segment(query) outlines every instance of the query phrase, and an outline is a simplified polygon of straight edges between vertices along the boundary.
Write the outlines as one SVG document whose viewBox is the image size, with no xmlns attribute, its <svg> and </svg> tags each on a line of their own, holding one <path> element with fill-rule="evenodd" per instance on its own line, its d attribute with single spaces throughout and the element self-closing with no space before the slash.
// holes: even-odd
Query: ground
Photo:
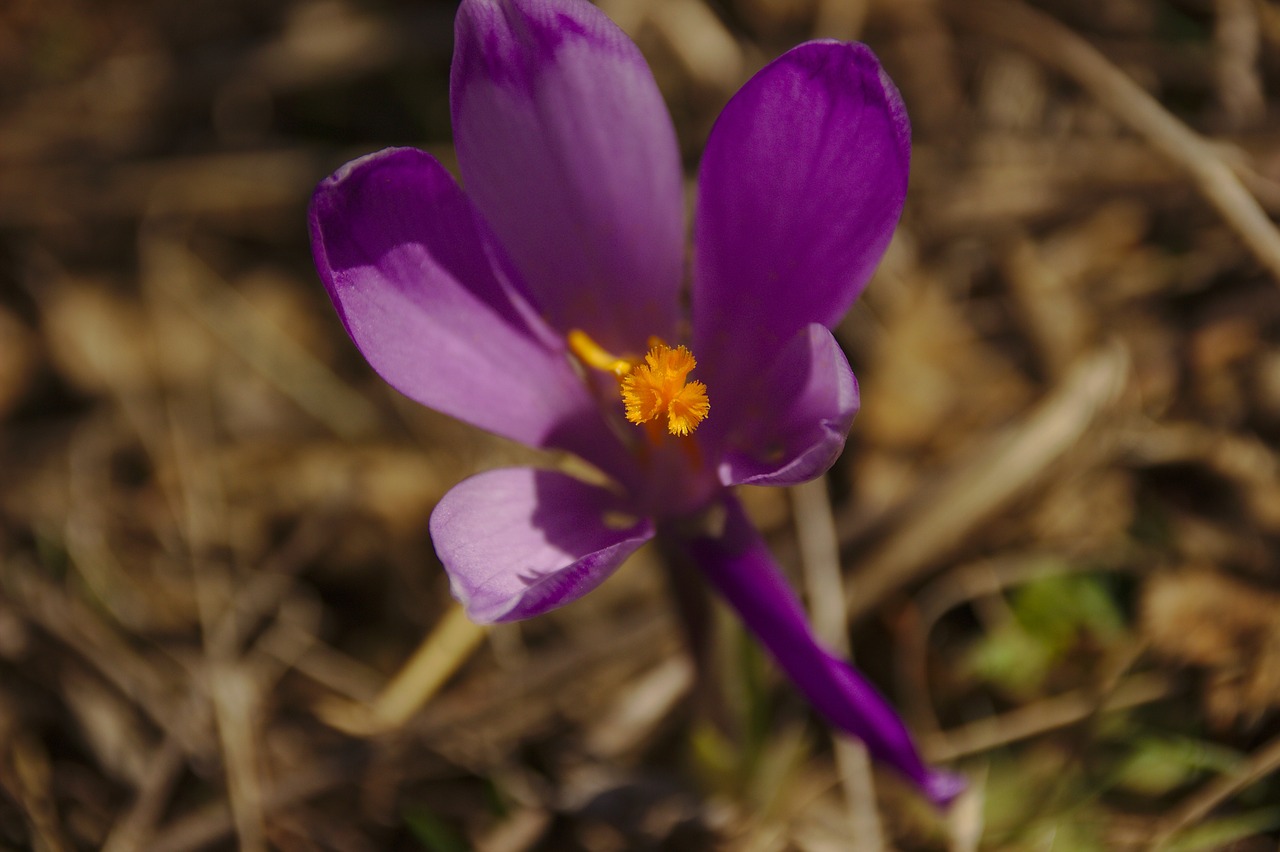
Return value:
<svg viewBox="0 0 1280 852">
<path fill-rule="evenodd" d="M 452 167 L 447 99 L 453 8 L 449 3 L 336 0 L 7 0 L 0 14 L 0 849 L 58 850 L 513 850 L 1275 849 L 1280 822 L 1280 270 L 1280 123 L 1280 5 L 1262 0 L 605 0 L 603 7 L 641 46 L 671 107 L 690 180 L 713 119 L 732 92 L 773 56 L 814 35 L 866 40 L 902 90 L 914 127 L 911 190 L 901 228 L 867 293 L 836 331 L 862 383 L 862 408 L 844 453 L 823 483 L 742 495 L 799 590 L 842 587 L 848 608 L 814 613 L 903 712 L 928 759 L 966 772 L 972 791 L 947 814 L 936 813 L 884 769 L 867 776 L 856 749 L 831 735 L 726 612 L 717 615 L 714 678 L 695 677 L 657 552 L 643 551 L 596 593 L 556 614 L 482 633 L 457 620 L 425 524 L 435 501 L 466 474 L 521 460 L 562 465 L 413 405 L 386 388 L 351 347 L 310 264 L 304 214 L 313 185 L 349 158 L 390 145 L 419 145 Z"/>
</svg>

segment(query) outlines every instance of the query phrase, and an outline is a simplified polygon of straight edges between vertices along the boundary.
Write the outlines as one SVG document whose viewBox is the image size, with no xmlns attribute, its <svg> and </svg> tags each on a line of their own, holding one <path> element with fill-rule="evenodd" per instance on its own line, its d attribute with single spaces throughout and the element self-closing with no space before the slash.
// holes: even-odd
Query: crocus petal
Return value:
<svg viewBox="0 0 1280 852">
<path fill-rule="evenodd" d="M 728 497 L 726 525 L 723 534 L 717 537 L 697 537 L 685 542 L 686 551 L 721 595 L 728 601 L 814 707 L 835 726 L 864 741 L 872 757 L 896 769 L 939 805 L 946 805 L 965 788 L 961 777 L 925 766 L 904 724 L 889 704 L 859 672 L 818 644 L 808 625 L 802 607 L 739 505 Z"/>
<path fill-rule="evenodd" d="M 770 368 L 733 389 L 738 392 L 716 401 L 728 426 L 722 437 L 720 476 L 724 484 L 791 485 L 811 479 L 828 469 L 843 449 L 848 431 L 860 405 L 857 381 L 837 341 L 826 327 L 815 323 L 800 331 L 787 345 Z M 710 437 L 721 434 L 709 430 Z"/>
<path fill-rule="evenodd" d="M 473 476 L 451 489 L 436 507 L 430 519 L 430 531 L 437 552 L 450 578 L 452 595 L 463 604 L 469 617 L 477 623 L 512 621 L 541 614 L 572 601 L 591 591 L 655 533 L 650 521 L 629 515 L 624 504 L 612 493 L 560 473 L 522 468 L 497 470 Z"/>
<path fill-rule="evenodd" d="M 455 144 L 466 189 L 504 244 L 551 323 L 562 332 L 580 327 L 611 351 L 644 353 L 649 335 L 672 338 L 682 266 L 684 230 L 680 163 L 672 125 L 652 75 L 635 45 L 595 7 L 583 0 L 463 0 L 456 21 L 456 42 L 451 79 L 451 101 Z"/>
<path fill-rule="evenodd" d="M 759 370 L 800 329 L 814 322 L 830 327 L 841 318 L 871 276 L 889 242 L 904 203 L 909 167 L 910 127 L 902 100 L 870 50 L 862 44 L 811 42 L 796 47 L 761 70 L 731 99 L 711 132 L 700 167 L 695 229 L 695 270 L 693 296 L 694 347 L 710 390 L 739 374 Z"/>
<path fill-rule="evenodd" d="M 561 344 L 495 272 L 498 252 L 479 217 L 448 172 L 426 153 L 413 149 L 390 149 L 350 162 L 318 187 L 309 210 L 312 245 L 316 267 L 350 336 L 375 371 L 400 392 L 418 402 L 501 435 L 532 445 L 568 448 L 607 468 L 623 456 L 580 379 L 575 375 Z"/>
</svg>

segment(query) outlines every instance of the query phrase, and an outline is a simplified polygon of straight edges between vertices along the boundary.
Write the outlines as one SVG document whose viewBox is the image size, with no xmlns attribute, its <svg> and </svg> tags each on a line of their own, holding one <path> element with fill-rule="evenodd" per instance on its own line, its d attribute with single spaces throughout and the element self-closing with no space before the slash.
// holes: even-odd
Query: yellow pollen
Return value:
<svg viewBox="0 0 1280 852">
<path fill-rule="evenodd" d="M 708 415 L 710 407 L 705 383 L 687 380 L 688 375 L 697 365 L 692 353 L 684 346 L 670 347 L 657 338 L 649 338 L 650 348 L 642 363 L 634 359 L 617 357 L 601 347 L 584 332 L 573 329 L 568 335 L 569 350 L 585 365 L 614 375 L 619 383 L 626 419 L 633 424 L 653 424 L 665 416 L 668 433 L 677 436 L 688 436 Z"/>
</svg>

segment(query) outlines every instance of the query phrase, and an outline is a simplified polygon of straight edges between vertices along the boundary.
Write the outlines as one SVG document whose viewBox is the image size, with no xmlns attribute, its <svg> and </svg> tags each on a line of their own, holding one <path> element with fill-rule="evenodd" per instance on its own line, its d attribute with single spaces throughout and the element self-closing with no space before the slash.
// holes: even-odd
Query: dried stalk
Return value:
<svg viewBox="0 0 1280 852">
<path fill-rule="evenodd" d="M 922 743 L 922 749 L 931 761 L 944 762 L 987 751 L 1078 723 L 1096 714 L 1132 708 L 1163 699 L 1174 693 L 1175 687 L 1166 677 L 1152 674 L 1139 674 L 1120 681 L 1107 699 L 1100 702 L 1095 689 L 1076 690 L 925 738 Z"/>
<path fill-rule="evenodd" d="M 851 652 L 843 603 L 844 595 L 838 540 L 824 477 L 792 488 L 792 495 L 799 548 L 804 566 L 804 580 L 815 631 L 821 641 L 849 657 Z M 848 812 L 850 849 L 877 850 L 886 848 L 878 812 L 870 763 L 865 745 L 833 733 L 833 745 Z"/>
</svg>

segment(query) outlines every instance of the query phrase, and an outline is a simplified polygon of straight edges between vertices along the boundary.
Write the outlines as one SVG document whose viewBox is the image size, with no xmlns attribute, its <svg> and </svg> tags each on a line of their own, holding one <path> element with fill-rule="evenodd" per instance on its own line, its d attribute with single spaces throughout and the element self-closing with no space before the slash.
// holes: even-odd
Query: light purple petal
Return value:
<svg viewBox="0 0 1280 852">
<path fill-rule="evenodd" d="M 551 334 L 494 271 L 498 250 L 453 178 L 429 155 L 414 149 L 390 149 L 350 162 L 318 187 L 309 210 L 312 245 L 316 267 L 350 336 L 375 371 L 400 392 L 425 405 L 504 436 L 532 445 L 568 448 L 607 468 L 624 455 L 609 433 L 582 381 L 575 375 L 559 339 Z"/>
<path fill-rule="evenodd" d="M 430 531 L 437 553 L 449 574 L 453 596 L 463 604 L 469 617 L 477 623 L 512 621 L 541 614 L 572 601 L 591 591 L 655 533 L 650 521 L 629 515 L 626 506 L 612 493 L 560 473 L 520 468 L 490 471 L 465 480 L 446 494 L 430 517 Z"/>
<path fill-rule="evenodd" d="M 686 550 L 714 587 L 729 602 L 815 708 L 835 726 L 864 741 L 872 757 L 896 769 L 915 784 L 937 805 L 946 805 L 965 788 L 961 777 L 925 766 L 905 726 L 891 706 L 858 671 L 816 643 L 799 602 L 739 505 L 729 497 L 725 532 L 718 538 L 695 538 L 685 543 Z"/>
<path fill-rule="evenodd" d="M 910 126 L 901 98 L 870 50 L 862 44 L 811 42 L 792 49 L 759 72 L 731 99 L 712 130 L 700 167 L 695 232 L 695 268 L 693 298 L 694 349 L 712 393 L 716 384 L 759 369 L 800 329 L 814 322 L 830 327 L 841 318 L 871 276 L 889 242 L 904 203 L 909 168 Z"/>
<path fill-rule="evenodd" d="M 595 7 L 583 0 L 463 0 L 457 18 L 450 93 L 455 143 L 466 189 L 503 243 L 553 326 L 563 332 L 580 327 L 612 351 L 644 353 L 650 334 L 671 339 L 677 315 L 684 237 L 680 163 L 672 125 L 652 75 L 635 45 Z"/>
<path fill-rule="evenodd" d="M 814 478 L 829 468 L 842 451 L 850 425 L 860 406 L 857 381 L 837 341 L 827 328 L 815 323 L 800 331 L 787 345 L 767 371 L 748 379 L 716 403 L 728 428 L 708 433 L 721 441 L 720 478 L 726 484 L 791 485 Z M 709 420 L 707 425 L 714 428 L 720 424 Z"/>
</svg>

